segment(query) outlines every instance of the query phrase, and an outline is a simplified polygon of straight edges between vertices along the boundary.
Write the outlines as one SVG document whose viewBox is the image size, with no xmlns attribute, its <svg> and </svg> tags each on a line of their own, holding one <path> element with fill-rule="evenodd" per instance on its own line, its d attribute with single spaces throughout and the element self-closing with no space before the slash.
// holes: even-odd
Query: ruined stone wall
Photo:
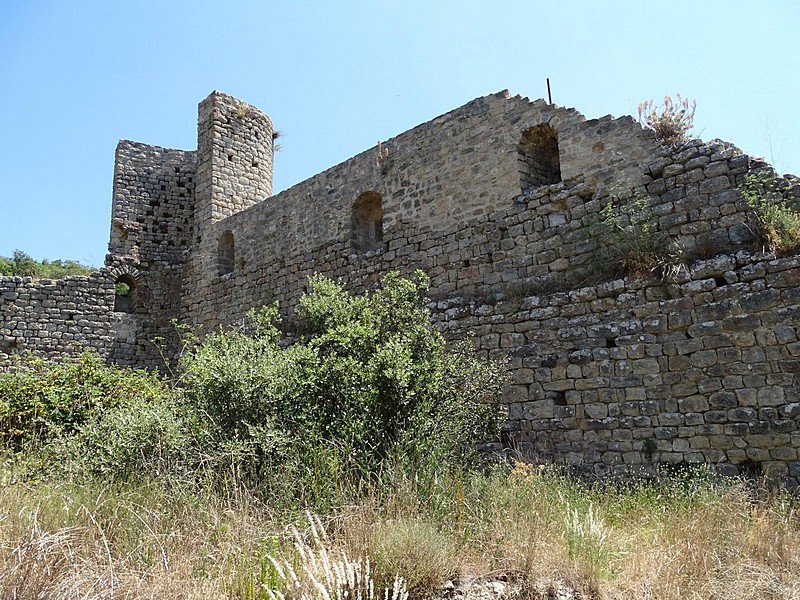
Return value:
<svg viewBox="0 0 800 600">
<path fill-rule="evenodd" d="M 278 299 L 289 319 L 309 275 L 316 272 L 340 279 L 355 291 L 364 291 L 389 269 L 409 273 L 419 267 L 431 276 L 437 321 L 451 339 L 472 337 L 480 352 L 495 359 L 510 355 L 514 382 L 506 394 L 510 411 L 505 440 L 535 458 L 571 464 L 593 473 L 651 471 L 657 463 L 712 462 L 731 472 L 754 467 L 795 485 L 800 474 L 797 452 L 798 383 L 795 379 L 797 271 L 794 259 L 770 262 L 767 257 L 742 253 L 755 243 L 750 212 L 736 188 L 753 169 L 763 166 L 726 143 L 692 141 L 673 152 L 659 146 L 629 119 L 586 121 L 566 113 L 557 120 L 535 103 L 492 97 L 478 100 L 439 119 L 439 129 L 413 130 L 218 224 L 218 233 L 229 230 L 236 241 L 236 268 L 203 281 L 187 307 L 193 321 L 213 326 L 242 319 L 248 308 Z M 629 202 L 634 195 L 647 199 L 659 228 L 683 254 L 676 257 L 678 283 L 664 285 L 657 279 L 622 280 L 586 287 L 585 282 L 603 277 L 597 272 L 614 239 L 600 223 L 602 209 L 610 202 Z M 518 149 L 530 128 L 549 124 L 558 137 L 560 182 L 546 183 L 553 166 L 525 179 L 527 153 Z M 351 208 L 365 193 L 382 199 L 382 243 L 364 252 L 355 245 Z M 427 134 L 459 156 L 437 164 L 438 153 L 420 154 Z M 592 176 L 564 176 L 578 165 Z M 457 169 L 438 183 L 434 173 Z M 417 145 L 405 155 L 405 135 Z M 791 180 L 792 195 L 800 198 L 800 188 Z M 425 157 L 416 168 L 413 156 Z M 462 140 L 456 132 L 472 132 Z M 556 288 L 574 291 L 546 293 Z"/>
<path fill-rule="evenodd" d="M 183 314 L 191 321 L 211 326 L 240 320 L 248 308 L 278 298 L 289 316 L 310 274 L 316 272 L 344 278 L 357 289 L 375 280 L 378 274 L 393 269 L 422 268 L 435 274 L 436 293 L 449 293 L 461 286 L 450 284 L 462 275 L 474 280 L 462 286 L 475 287 L 478 270 L 464 271 L 464 261 L 472 258 L 473 247 L 481 249 L 481 237 L 459 239 L 458 243 L 470 254 L 453 265 L 450 237 L 487 223 L 489 229 L 498 227 L 496 213 L 510 207 L 522 191 L 526 166 L 520 146 L 530 128 L 549 127 L 556 132 L 560 177 L 573 185 L 580 172 L 581 181 L 593 189 L 624 175 L 640 183 L 643 163 L 663 154 L 659 144 L 628 117 L 587 121 L 576 111 L 501 93 L 479 99 L 392 139 L 279 194 L 209 226 L 203 251 L 193 248 L 187 273 Z M 364 252 L 358 242 L 353 208 L 364 195 L 377 196 L 382 206 L 381 243 Z M 220 250 L 216 244 L 229 230 L 234 241 L 235 269 L 222 273 L 210 255 Z"/>
<path fill-rule="evenodd" d="M 696 263 L 673 283 L 634 278 L 550 294 L 489 303 L 476 299 L 446 299 L 433 304 L 436 320 L 450 339 L 471 337 L 481 355 L 494 358 L 509 357 L 514 380 L 506 395 L 510 416 L 505 426 L 508 441 L 534 459 L 570 464 L 593 474 L 652 472 L 658 463 L 712 463 L 728 474 L 744 468 L 759 469 L 796 487 L 800 478 L 798 417 L 800 410 L 800 256 L 778 259 L 764 254 L 741 252 Z"/>
<path fill-rule="evenodd" d="M 0 277 L 0 368 L 12 367 L 17 356 L 27 351 L 38 357 L 53 360 L 85 350 L 93 350 L 103 357 L 110 358 L 115 341 L 115 327 L 113 311 L 114 297 L 114 284 L 105 273 L 96 272 L 88 276 L 77 276 L 56 280 L 34 280 L 29 277 Z"/>
<path fill-rule="evenodd" d="M 124 271 L 115 267 L 101 269 L 88 276 L 72 276 L 57 280 L 35 279 L 28 277 L 0 277 L 0 371 L 14 366 L 21 356 L 30 355 L 54 361 L 89 350 L 114 364 L 161 371 L 167 371 L 178 343 L 175 329 L 171 320 L 177 313 L 173 307 L 164 307 L 161 312 L 147 313 L 141 308 L 153 288 L 157 294 L 179 289 L 180 273 L 170 280 L 169 271 L 159 270 L 147 281 L 139 271 L 133 271 L 142 283 L 137 284 L 132 298 L 122 298 L 116 294 L 115 286 L 121 275 L 131 273 L 130 267 Z"/>
<path fill-rule="evenodd" d="M 537 459 L 568 463 L 593 474 L 651 471 L 657 463 L 712 462 L 727 472 L 758 468 L 795 486 L 800 480 L 800 380 L 800 258 L 751 253 L 757 241 L 750 210 L 737 190 L 748 174 L 764 166 L 727 143 L 693 140 L 671 151 L 629 117 L 587 120 L 576 111 L 501 93 L 478 99 L 366 151 L 272 197 L 273 127 L 267 115 L 240 101 L 215 91 L 199 105 L 197 152 L 172 150 L 124 141 L 117 148 L 111 237 L 106 268 L 90 277 L 53 282 L 0 279 L 0 366 L 23 349 L 54 359 L 87 344 L 117 364 L 163 369 L 157 336 L 173 360 L 179 346 L 170 320 L 209 327 L 236 324 L 250 308 L 278 300 L 289 327 L 310 274 L 319 273 L 342 280 L 353 292 L 365 291 L 387 272 L 423 270 L 430 276 L 435 320 L 449 339 L 470 338 L 483 356 L 510 359 L 513 381 L 506 394 L 509 414 L 504 441 Z M 629 204 L 646 200 L 671 258 L 653 276 L 619 279 L 609 268 L 610 251 L 619 240 L 601 221 L 604 206 Z M 800 182 L 792 178 L 779 180 L 792 206 L 800 208 Z M 131 285 L 128 297 L 114 296 L 115 283 Z"/>
<path fill-rule="evenodd" d="M 89 350 L 114 364 L 161 371 L 167 371 L 178 343 L 175 329 L 171 320 L 177 313 L 172 306 L 151 313 L 143 311 L 142 306 L 154 289 L 155 295 L 179 291 L 180 273 L 171 279 L 168 270 L 156 270 L 148 280 L 142 273 L 135 271 L 138 283 L 131 300 L 117 296 L 115 288 L 123 271 L 116 267 L 101 269 L 88 276 L 72 276 L 57 280 L 35 279 L 28 277 L 0 277 L 0 371 L 14 366 L 21 356 L 30 355 L 54 361 Z M 162 355 L 162 346 L 169 349 Z M 132 273 L 128 267 L 123 274 Z"/>
</svg>

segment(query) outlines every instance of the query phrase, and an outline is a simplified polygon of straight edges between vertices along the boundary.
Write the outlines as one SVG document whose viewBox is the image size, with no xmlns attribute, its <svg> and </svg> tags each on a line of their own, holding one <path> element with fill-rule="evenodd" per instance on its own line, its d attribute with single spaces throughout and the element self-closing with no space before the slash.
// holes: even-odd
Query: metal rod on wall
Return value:
<svg viewBox="0 0 800 600">
<path fill-rule="evenodd" d="M 547 85 L 548 99 L 548 103 L 552 105 L 552 101 L 550 83 L 549 78 L 546 78 Z"/>
</svg>

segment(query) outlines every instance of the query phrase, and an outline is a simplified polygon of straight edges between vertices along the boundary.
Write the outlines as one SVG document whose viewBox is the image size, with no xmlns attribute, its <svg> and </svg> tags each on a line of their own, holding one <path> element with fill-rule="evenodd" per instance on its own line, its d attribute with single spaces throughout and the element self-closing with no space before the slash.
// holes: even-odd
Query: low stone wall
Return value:
<svg viewBox="0 0 800 600">
<path fill-rule="evenodd" d="M 489 304 L 474 300 L 454 299 L 433 303 L 436 321 L 450 339 L 471 336 L 480 354 L 493 358 L 509 357 L 514 380 L 506 393 L 509 415 L 505 428 L 510 443 L 535 459 L 569 464 L 592 474 L 652 473 L 658 463 L 712 463 L 726 474 L 754 468 L 796 487 L 800 478 L 798 418 L 800 414 L 800 340 L 800 256 L 784 258 L 742 252 L 698 263 L 674 284 L 648 279 L 625 279 L 569 291 Z"/>
<path fill-rule="evenodd" d="M 106 358 L 112 355 L 115 340 L 114 305 L 114 282 L 106 273 L 98 271 L 88 276 L 67 277 L 59 280 L 35 280 L 29 277 L 0 277 L 0 368 L 13 366 L 15 356 L 25 353 L 54 361 L 66 355 L 73 355 L 83 350 L 91 350 Z"/>
</svg>

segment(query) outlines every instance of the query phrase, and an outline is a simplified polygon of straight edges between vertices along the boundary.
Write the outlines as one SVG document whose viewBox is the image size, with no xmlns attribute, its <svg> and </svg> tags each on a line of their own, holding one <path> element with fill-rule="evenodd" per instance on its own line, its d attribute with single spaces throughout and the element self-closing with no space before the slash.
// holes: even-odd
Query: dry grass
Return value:
<svg viewBox="0 0 800 600">
<path fill-rule="evenodd" d="M 69 485 L 50 486 L 44 483 L 29 487 L 18 484 L 0 490 L 0 598 L 166 598 L 205 599 L 229 597 L 226 589 L 236 577 L 227 557 L 246 553 L 255 542 L 257 529 L 249 517 L 250 507 L 217 506 L 212 500 L 203 501 L 192 497 L 170 498 L 167 490 L 146 487 L 124 490 L 105 488 L 91 490 Z"/>
<path fill-rule="evenodd" d="M 557 475 L 521 467 L 513 473 L 443 481 L 423 493 L 407 480 L 323 516 L 331 539 L 319 528 L 315 534 L 301 512 L 286 509 L 281 516 L 242 493 L 214 494 L 192 491 L 189 487 L 131 484 L 116 486 L 53 484 L 11 484 L 0 487 L 0 598 L 270 598 L 269 589 L 297 599 L 303 595 L 279 584 L 275 565 L 290 565 L 300 574 L 303 552 L 313 554 L 317 563 L 341 564 L 334 571 L 361 573 L 361 582 L 375 578 L 374 597 L 382 597 L 396 574 L 409 579 L 413 594 L 424 598 L 449 578 L 461 583 L 483 578 L 518 581 L 529 598 L 543 597 L 549 588 L 561 585 L 580 592 L 581 598 L 618 599 L 800 599 L 800 523 L 792 497 L 774 492 L 761 500 L 739 484 L 720 491 L 705 483 L 680 482 L 663 486 L 616 489 L 583 488 Z M 324 570 L 313 575 L 325 586 Z M 302 533 L 289 534 L 292 520 Z M 311 599 L 317 586 L 304 593 Z M 327 587 L 335 599 L 335 587 Z"/>
<path fill-rule="evenodd" d="M 307 518 L 309 526 L 307 533 L 303 534 L 292 525 L 289 529 L 294 543 L 287 557 L 286 552 L 267 555 L 270 567 L 261 586 L 270 600 L 286 600 L 292 598 L 299 600 L 380 600 L 408 600 L 408 594 L 403 577 L 396 573 L 387 584 L 376 589 L 369 557 L 360 552 L 358 558 L 353 558 L 340 546 L 335 546 L 329 538 L 319 518 L 308 513 Z"/>
<path fill-rule="evenodd" d="M 780 501 L 775 499 L 772 504 L 751 505 L 743 489 L 729 490 L 717 504 L 698 507 L 672 522 L 663 522 L 651 542 L 635 554 L 642 568 L 628 570 L 623 574 L 633 585 L 633 594 L 638 589 L 670 590 L 671 597 L 694 598 L 800 598 L 800 539 L 797 516 L 792 508 L 787 514 L 775 510 Z M 646 575 L 634 576 L 638 572 Z"/>
<path fill-rule="evenodd" d="M 516 489 L 507 498 L 508 505 L 499 507 L 495 517 L 498 529 L 494 532 L 500 546 L 495 552 L 532 581 L 564 581 L 587 597 L 626 599 L 800 598 L 800 522 L 792 501 L 777 493 L 768 500 L 755 503 L 743 487 L 734 486 L 724 491 L 641 488 L 637 490 L 576 492 L 553 485 L 544 478 L 533 477 L 512 484 Z"/>
</svg>

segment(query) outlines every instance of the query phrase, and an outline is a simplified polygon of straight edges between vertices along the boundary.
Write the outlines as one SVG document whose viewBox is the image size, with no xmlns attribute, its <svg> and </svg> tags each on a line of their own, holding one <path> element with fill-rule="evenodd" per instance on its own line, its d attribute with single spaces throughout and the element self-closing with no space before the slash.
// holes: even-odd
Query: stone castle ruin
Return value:
<svg viewBox="0 0 800 600">
<path fill-rule="evenodd" d="M 757 470 L 796 486 L 800 480 L 800 256 L 779 257 L 755 251 L 750 210 L 737 188 L 748 174 L 765 166 L 725 142 L 692 140 L 673 150 L 629 117 L 586 120 L 578 111 L 503 93 L 483 97 L 391 139 L 278 194 L 271 195 L 275 130 L 264 112 L 216 91 L 199 104 L 197 150 L 187 152 L 121 140 L 116 151 L 111 232 L 106 266 L 91 275 L 54 281 L 0 278 L 0 365 L 7 367 L 24 351 L 52 360 L 89 348 L 115 364 L 160 369 L 179 352 L 172 319 L 209 328 L 239 323 L 250 308 L 277 300 L 289 320 L 312 272 L 343 280 L 354 292 L 370 288 L 385 272 L 424 270 L 430 277 L 434 320 L 449 339 L 470 338 L 481 356 L 509 359 L 514 379 L 504 395 L 509 408 L 504 440 L 537 460 L 565 463 L 594 474 L 652 471 L 657 464 L 712 463 L 725 473 Z M 600 225 L 602 209 L 624 191 L 647 199 L 660 232 L 689 259 L 667 277 L 603 277 L 598 262 L 614 241 Z M 792 178 L 779 180 L 791 199 L 800 200 L 800 185 Z"/>
</svg>

